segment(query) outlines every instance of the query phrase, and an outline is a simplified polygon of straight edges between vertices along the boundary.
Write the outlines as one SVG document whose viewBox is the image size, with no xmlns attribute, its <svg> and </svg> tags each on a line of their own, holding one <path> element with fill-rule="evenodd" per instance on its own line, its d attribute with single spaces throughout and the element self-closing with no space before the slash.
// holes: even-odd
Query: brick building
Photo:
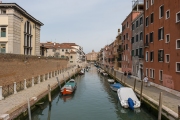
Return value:
<svg viewBox="0 0 180 120">
<path fill-rule="evenodd" d="M 131 39 L 132 33 L 131 24 L 134 19 L 141 13 L 140 10 L 142 9 L 141 5 L 143 5 L 143 2 L 136 1 L 133 5 L 133 8 L 131 12 L 122 23 L 122 31 L 123 47 L 124 49 L 123 54 L 122 69 L 123 72 L 132 71 L 132 64 L 131 49 L 132 51 L 131 43 Z"/>
<path fill-rule="evenodd" d="M 144 13 L 145 25 L 144 30 L 145 30 L 144 34 L 145 52 L 144 73 L 148 76 L 150 81 L 156 84 L 169 88 L 179 91 L 180 91 L 180 84 L 179 80 L 180 76 L 180 1 L 178 0 L 144 0 L 144 6 L 145 4 Z"/>
<path fill-rule="evenodd" d="M 36 19 L 31 15 L 25 11 L 25 10 L 15 3 L 0 3 L 0 47 L 0 53 L 11 53 L 16 54 L 35 55 L 40 55 L 40 29 L 43 24 L 38 20 Z"/>
</svg>

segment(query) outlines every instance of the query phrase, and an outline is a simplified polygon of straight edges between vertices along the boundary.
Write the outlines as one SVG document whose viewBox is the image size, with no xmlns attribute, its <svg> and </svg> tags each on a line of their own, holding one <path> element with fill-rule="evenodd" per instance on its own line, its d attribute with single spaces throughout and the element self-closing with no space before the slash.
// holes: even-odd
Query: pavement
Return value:
<svg viewBox="0 0 180 120">
<path fill-rule="evenodd" d="M 21 91 L 16 94 L 11 95 L 3 100 L 0 101 L 0 118 L 1 120 L 1 116 L 5 114 L 9 114 L 10 118 L 8 119 L 12 119 L 18 116 L 18 114 L 20 114 L 26 110 L 27 110 L 27 98 L 31 99 L 30 100 L 30 103 L 31 105 L 36 103 L 39 99 L 43 98 L 48 92 L 48 84 L 50 84 L 51 88 L 54 89 L 57 87 L 58 83 L 56 77 L 58 77 L 61 83 L 64 79 L 66 80 L 70 76 L 74 74 L 76 70 L 75 71 L 76 67 L 75 67 L 68 70 L 67 71 L 57 75 L 57 76 L 53 77 L 38 84 L 35 84 L 35 86 L 29 88 Z M 69 71 L 69 75 L 68 74 Z M 64 78 L 63 77 L 64 74 Z"/>
</svg>

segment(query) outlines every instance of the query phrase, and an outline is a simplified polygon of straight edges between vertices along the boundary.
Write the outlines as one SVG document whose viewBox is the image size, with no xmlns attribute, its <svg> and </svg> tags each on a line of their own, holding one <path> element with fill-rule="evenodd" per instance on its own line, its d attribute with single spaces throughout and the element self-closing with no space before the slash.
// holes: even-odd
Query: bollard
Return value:
<svg viewBox="0 0 180 120">
<path fill-rule="evenodd" d="M 159 110 L 158 116 L 158 120 L 161 120 L 162 107 L 162 98 L 163 100 L 162 96 L 162 92 L 160 92 L 159 99 L 159 108 L 158 112 Z"/>
<path fill-rule="evenodd" d="M 53 72 L 51 70 L 51 79 L 53 76 Z"/>
<path fill-rule="evenodd" d="M 14 82 L 14 94 L 16 94 L 17 93 L 16 88 L 16 82 Z"/>
<path fill-rule="evenodd" d="M 61 85 L 59 80 L 57 76 L 56 78 L 58 83 L 58 85 L 60 89 L 61 92 Z"/>
<path fill-rule="evenodd" d="M 49 73 L 47 73 L 47 81 L 49 78 Z"/>
<path fill-rule="evenodd" d="M 56 71 L 54 71 L 54 78 L 56 75 Z"/>
<path fill-rule="evenodd" d="M 38 85 L 40 82 L 40 74 L 38 77 Z"/>
<path fill-rule="evenodd" d="M 136 82 L 136 78 L 134 81 L 134 91 L 135 93 Z"/>
<path fill-rule="evenodd" d="M 0 100 L 3 100 L 4 98 L 2 94 L 2 86 L 0 86 Z"/>
<path fill-rule="evenodd" d="M 180 119 L 180 105 L 178 105 L 178 119 Z"/>
<path fill-rule="evenodd" d="M 48 84 L 48 98 L 50 104 L 51 102 L 51 91 L 50 84 Z"/>
<path fill-rule="evenodd" d="M 24 79 L 24 89 L 27 89 L 26 83 L 26 79 Z"/>
<path fill-rule="evenodd" d="M 43 83 L 45 80 L 45 73 L 43 76 Z"/>
<path fill-rule="evenodd" d="M 27 98 L 28 104 L 28 112 L 29 120 L 31 120 L 31 114 L 30 105 L 29 98 Z"/>
<path fill-rule="evenodd" d="M 64 73 L 63 75 L 63 79 L 65 82 L 66 84 L 66 81 L 64 77 Z"/>
<path fill-rule="evenodd" d="M 143 81 L 141 81 L 141 86 L 140 99 L 140 103 L 142 99 L 142 95 L 143 85 Z"/>
<path fill-rule="evenodd" d="M 32 86 L 34 86 L 34 77 L 32 77 Z"/>
</svg>

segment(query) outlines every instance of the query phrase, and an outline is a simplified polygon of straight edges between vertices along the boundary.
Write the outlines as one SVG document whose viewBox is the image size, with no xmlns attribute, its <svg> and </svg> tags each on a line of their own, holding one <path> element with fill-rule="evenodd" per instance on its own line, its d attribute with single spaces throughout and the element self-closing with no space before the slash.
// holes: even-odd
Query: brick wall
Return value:
<svg viewBox="0 0 180 120">
<path fill-rule="evenodd" d="M 61 69 L 67 67 L 68 60 L 64 59 L 49 58 L 34 56 L 28 56 L 13 54 L 0 54 L 0 86 L 11 84 L 14 82 L 22 81 L 22 80 L 30 78 L 53 71 L 59 69 Z"/>
</svg>

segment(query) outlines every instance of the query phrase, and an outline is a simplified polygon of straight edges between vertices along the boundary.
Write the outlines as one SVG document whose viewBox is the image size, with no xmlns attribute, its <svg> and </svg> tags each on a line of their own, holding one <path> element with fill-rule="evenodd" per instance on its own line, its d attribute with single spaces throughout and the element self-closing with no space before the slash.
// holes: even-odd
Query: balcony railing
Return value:
<svg viewBox="0 0 180 120">
<path fill-rule="evenodd" d="M 143 59 L 144 57 L 144 55 L 138 55 L 139 57 L 139 59 Z"/>
<path fill-rule="evenodd" d="M 117 52 L 123 52 L 123 49 L 117 49 Z"/>
<path fill-rule="evenodd" d="M 149 47 L 149 43 L 145 43 L 144 46 L 145 47 Z"/>
<path fill-rule="evenodd" d="M 117 61 L 122 61 L 122 58 L 117 58 Z"/>
<path fill-rule="evenodd" d="M 133 9 L 136 5 L 140 4 L 144 4 L 144 0 L 139 0 L 135 1 L 132 7 Z"/>
</svg>

